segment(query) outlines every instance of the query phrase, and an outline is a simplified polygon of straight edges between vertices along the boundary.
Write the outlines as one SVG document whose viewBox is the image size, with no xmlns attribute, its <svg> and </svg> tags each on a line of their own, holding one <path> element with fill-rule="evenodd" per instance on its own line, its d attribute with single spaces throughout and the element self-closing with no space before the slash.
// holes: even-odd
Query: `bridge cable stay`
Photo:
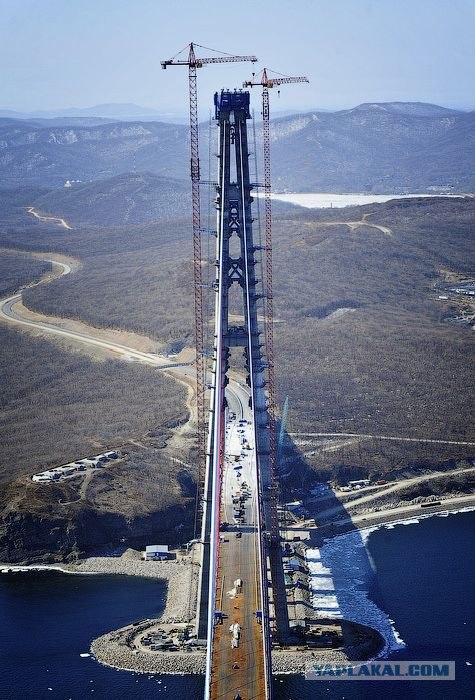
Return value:
<svg viewBox="0 0 475 700">
<path fill-rule="evenodd" d="M 256 443 L 255 455 L 256 459 L 256 473 L 258 501 L 257 526 L 258 536 L 258 563 L 260 574 L 260 596 L 262 616 L 262 633 L 263 649 L 265 697 L 272 698 L 272 670 L 270 632 L 267 612 L 269 608 L 268 602 L 267 569 L 264 539 L 262 535 L 262 527 L 264 523 L 262 500 L 262 490 Z M 249 371 L 251 398 L 253 406 L 252 411 L 253 431 L 255 436 L 257 432 L 254 379 L 255 375 L 253 352 L 251 317 L 251 292 L 249 283 L 250 275 L 250 264 L 248 258 L 248 247 L 246 243 L 244 251 L 245 288 L 247 327 L 249 354 Z M 241 204 L 243 215 L 243 236 L 247 235 L 246 209 L 245 194 L 246 190 L 244 178 L 242 132 L 242 124 L 239 124 L 238 136 L 240 144 L 239 152 L 240 156 L 240 184 Z"/>
</svg>

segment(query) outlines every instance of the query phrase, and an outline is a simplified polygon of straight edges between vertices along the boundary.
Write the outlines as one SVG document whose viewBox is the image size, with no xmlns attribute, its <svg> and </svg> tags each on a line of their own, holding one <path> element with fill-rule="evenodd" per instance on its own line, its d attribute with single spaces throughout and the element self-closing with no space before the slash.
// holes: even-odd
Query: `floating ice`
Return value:
<svg viewBox="0 0 475 700">
<path fill-rule="evenodd" d="M 334 585 L 333 580 L 331 576 L 313 575 L 311 579 L 311 586 L 313 591 L 334 591 Z"/>
<path fill-rule="evenodd" d="M 384 194 L 342 193 L 277 193 L 272 195 L 272 199 L 287 202 L 308 208 L 339 208 L 347 206 L 360 205 L 372 203 L 382 203 L 394 199 L 403 199 L 439 196 L 450 197 L 448 198 L 457 197 L 457 195 L 445 194 L 396 194 L 388 195 Z M 258 197 L 263 195 L 256 193 Z"/>
<path fill-rule="evenodd" d="M 368 598 L 368 591 L 374 575 L 366 548 L 361 546 L 374 528 L 369 528 L 364 534 L 356 531 L 327 540 L 321 548 L 307 551 L 307 560 L 311 577 L 312 604 L 321 617 L 341 618 L 371 627 L 380 633 L 385 642 L 381 655 L 386 656 L 390 653 L 406 646 L 395 629 L 393 621 Z M 327 595 L 321 594 L 326 590 L 330 591 Z"/>
</svg>

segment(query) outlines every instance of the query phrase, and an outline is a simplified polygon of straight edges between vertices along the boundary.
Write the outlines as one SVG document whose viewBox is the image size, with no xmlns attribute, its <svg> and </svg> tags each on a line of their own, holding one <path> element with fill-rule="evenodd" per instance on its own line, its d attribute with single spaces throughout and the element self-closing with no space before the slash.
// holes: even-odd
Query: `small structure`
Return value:
<svg viewBox="0 0 475 700">
<path fill-rule="evenodd" d="M 53 471 L 46 471 L 39 474 L 35 475 L 32 476 L 32 481 L 37 482 L 53 481 L 55 479 L 55 475 Z"/>
<path fill-rule="evenodd" d="M 168 549 L 168 545 L 150 545 L 146 547 L 144 554 L 144 560 L 149 561 L 166 560 L 170 558 L 170 554 Z"/>
<path fill-rule="evenodd" d="M 358 480 L 355 480 L 347 482 L 349 486 L 353 488 L 359 488 L 370 485 L 371 482 L 370 479 L 362 479 Z"/>
<path fill-rule="evenodd" d="M 91 457 L 79 459 L 75 461 L 36 474 L 31 477 L 33 482 L 48 482 L 55 481 L 73 476 L 78 472 L 84 472 L 87 468 L 94 469 L 102 467 L 111 460 L 119 459 L 125 454 L 118 450 L 113 450 L 108 452 Z"/>
</svg>

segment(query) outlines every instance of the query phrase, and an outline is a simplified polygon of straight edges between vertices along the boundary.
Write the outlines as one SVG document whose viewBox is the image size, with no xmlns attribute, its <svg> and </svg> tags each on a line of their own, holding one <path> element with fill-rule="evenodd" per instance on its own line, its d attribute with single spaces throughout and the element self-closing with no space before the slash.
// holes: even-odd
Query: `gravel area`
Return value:
<svg viewBox="0 0 475 700">
<path fill-rule="evenodd" d="M 274 675 L 293 673 L 294 674 L 304 674 L 306 669 L 306 665 L 314 663 L 323 664 L 346 664 L 350 663 L 347 656 L 342 650 L 326 649 L 319 649 L 315 651 L 306 650 L 284 651 L 272 651 L 272 671 Z"/>
<path fill-rule="evenodd" d="M 135 636 L 137 629 L 129 627 L 101 636 L 91 644 L 91 652 L 100 663 L 120 669 L 143 673 L 194 674 L 203 674 L 205 670 L 205 651 L 184 653 L 174 652 L 157 652 L 153 654 L 139 651 L 131 648 L 128 644 L 131 636 Z"/>
<path fill-rule="evenodd" d="M 134 649 L 129 646 L 131 640 L 137 633 L 137 628 L 129 627 L 104 635 L 93 642 L 91 646 L 91 652 L 98 661 L 106 665 L 121 669 L 144 673 L 193 674 L 205 674 L 205 649 L 188 653 L 170 652 L 156 652 L 152 654 Z M 273 650 L 272 655 L 272 664 L 273 674 L 304 674 L 307 664 L 315 663 L 338 664 L 348 664 L 348 657 L 342 650 L 322 649 L 312 651 L 311 650 Z M 147 628 L 145 624 L 141 631 Z"/>
<path fill-rule="evenodd" d="M 176 560 L 160 562 L 142 561 L 138 552 L 129 549 L 120 557 L 91 557 L 63 567 L 71 572 L 84 573 L 119 574 L 139 576 L 167 581 L 167 592 L 165 608 L 158 618 L 147 621 L 140 625 L 131 625 L 103 635 L 92 642 L 90 651 L 100 663 L 117 668 L 146 673 L 203 673 L 205 668 L 205 657 L 203 651 L 179 652 L 156 652 L 152 654 L 136 649 L 133 642 L 134 638 L 149 627 L 158 623 L 167 624 L 191 622 L 196 614 L 196 604 L 199 568 L 195 551 L 185 556 L 178 555 Z"/>
</svg>

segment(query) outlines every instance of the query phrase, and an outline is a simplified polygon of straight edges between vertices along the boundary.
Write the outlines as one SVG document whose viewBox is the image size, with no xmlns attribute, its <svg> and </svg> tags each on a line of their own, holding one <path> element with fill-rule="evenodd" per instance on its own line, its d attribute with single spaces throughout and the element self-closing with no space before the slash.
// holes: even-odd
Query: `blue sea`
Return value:
<svg viewBox="0 0 475 700">
<path fill-rule="evenodd" d="M 191 700 L 202 699 L 203 679 L 191 676 L 149 676 L 106 668 L 79 654 L 89 652 L 90 641 L 101 634 L 143 617 L 158 615 L 164 606 L 165 584 L 151 580 L 132 577 L 69 575 L 54 571 L 0 575 L 0 696 L 1 700 L 107 698 L 128 700 L 178 696 Z M 475 589 L 473 551 L 475 512 L 423 519 L 418 523 L 378 529 L 369 535 L 366 545 L 370 566 L 360 572 L 359 587 L 365 588 L 370 600 L 393 625 L 401 644 L 391 652 L 391 659 L 431 660 L 456 660 L 456 681 L 374 682 L 306 681 L 300 676 L 276 677 L 274 684 L 274 700 L 313 700 L 318 697 L 349 699 L 381 698 L 462 699 L 475 697 L 475 673 L 473 593 Z"/>
</svg>

